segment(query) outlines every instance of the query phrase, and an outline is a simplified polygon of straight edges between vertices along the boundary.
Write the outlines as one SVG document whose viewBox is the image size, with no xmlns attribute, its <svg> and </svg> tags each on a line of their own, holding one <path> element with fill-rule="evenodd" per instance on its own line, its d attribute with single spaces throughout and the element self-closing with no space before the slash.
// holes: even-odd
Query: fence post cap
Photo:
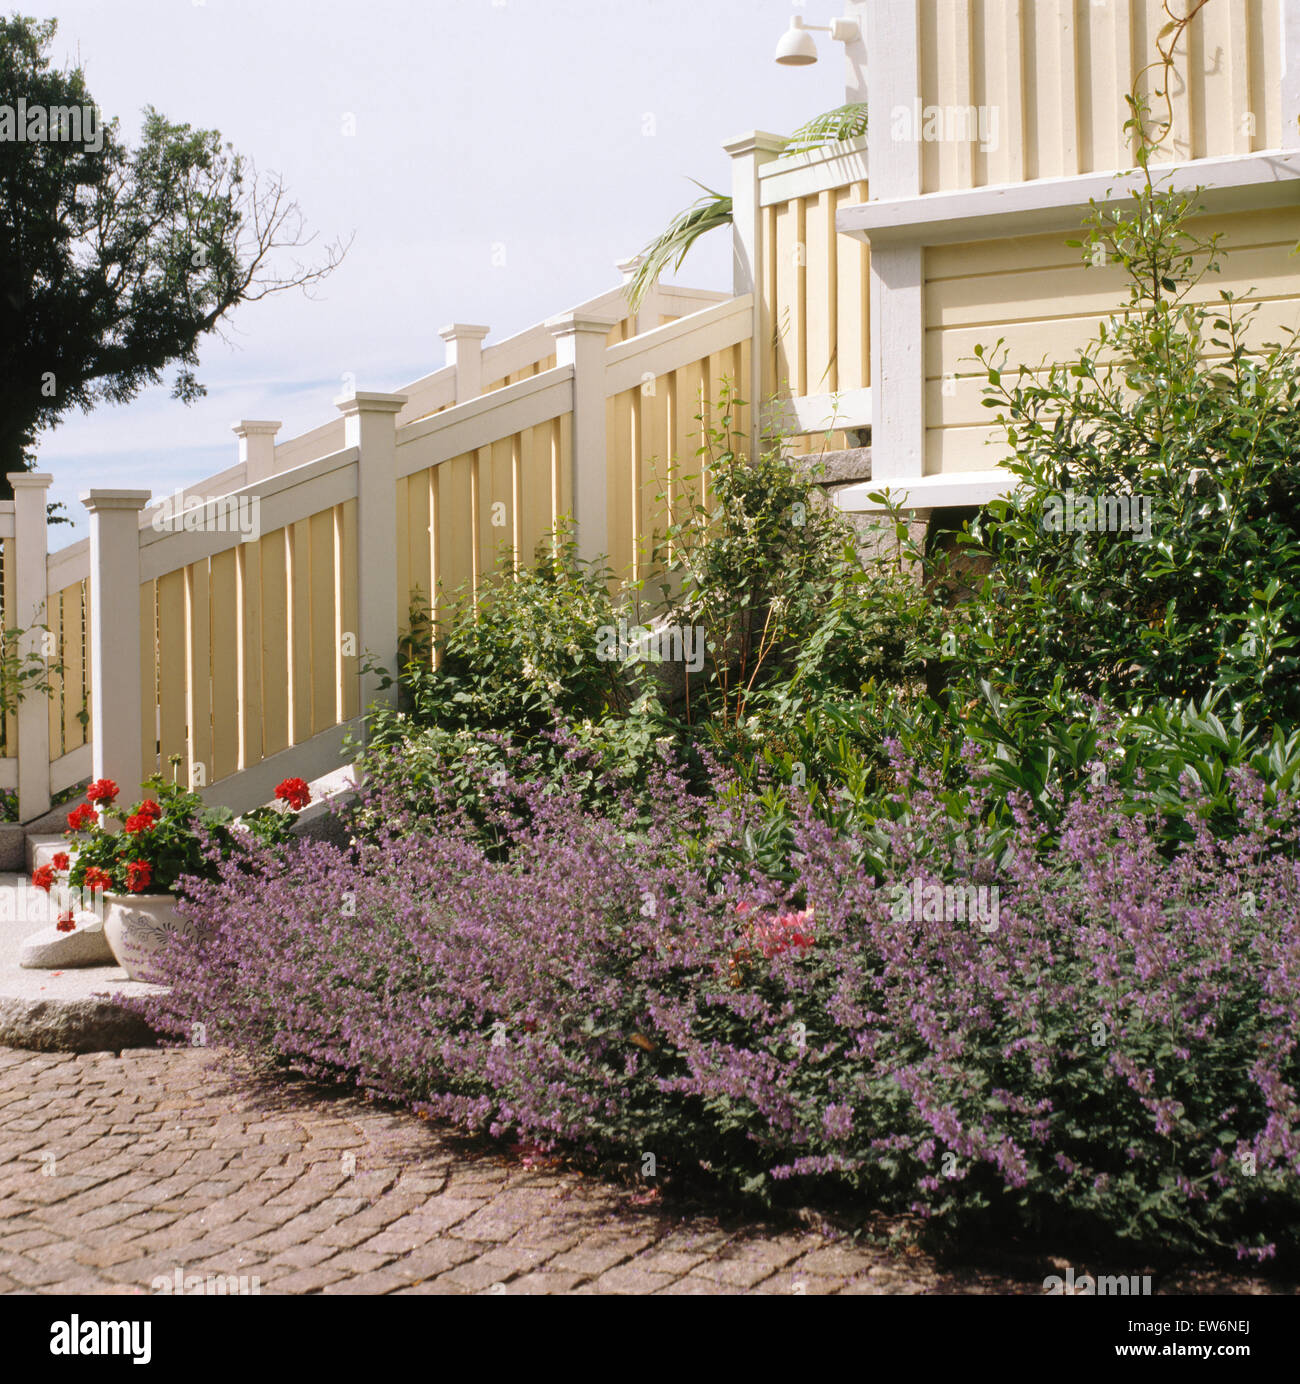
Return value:
<svg viewBox="0 0 1300 1384">
<path fill-rule="evenodd" d="M 482 340 L 490 333 L 491 327 L 478 324 L 452 323 L 439 329 L 438 334 L 446 343 L 456 340 Z"/>
<path fill-rule="evenodd" d="M 85 508 L 92 512 L 115 510 L 131 510 L 140 511 L 147 505 L 153 493 L 149 490 L 101 489 L 93 489 L 80 492 L 79 499 Z"/>
<path fill-rule="evenodd" d="M 53 483 L 54 478 L 51 473 L 21 471 L 7 473 L 6 478 L 14 490 L 26 488 L 35 489 L 46 489 Z"/>
<path fill-rule="evenodd" d="M 765 131 L 751 131 L 724 142 L 722 147 L 733 159 L 754 153 L 773 155 L 781 153 L 789 143 L 789 137 Z"/>
<path fill-rule="evenodd" d="M 581 311 L 570 311 L 546 320 L 545 326 L 555 336 L 569 335 L 576 333 L 598 333 L 606 335 L 616 326 L 621 319 L 614 317 L 601 316 Z"/>
<path fill-rule="evenodd" d="M 262 435 L 276 435 L 283 425 L 281 421 L 257 420 L 240 420 L 231 424 L 231 430 L 239 437 Z"/>
<path fill-rule="evenodd" d="M 363 412 L 390 413 L 397 414 L 409 400 L 406 394 L 363 391 L 356 391 L 349 395 L 338 398 L 334 401 L 336 407 L 345 417 Z"/>
</svg>

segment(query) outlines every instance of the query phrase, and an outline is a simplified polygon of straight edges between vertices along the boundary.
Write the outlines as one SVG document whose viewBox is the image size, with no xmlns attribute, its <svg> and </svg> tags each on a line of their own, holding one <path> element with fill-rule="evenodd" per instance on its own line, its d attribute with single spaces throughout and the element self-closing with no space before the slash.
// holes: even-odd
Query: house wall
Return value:
<svg viewBox="0 0 1300 1384">
<path fill-rule="evenodd" d="M 925 252 L 925 474 L 987 470 L 1008 454 L 1000 429 L 989 425 L 993 411 L 983 407 L 985 376 L 973 351 L 979 343 L 990 353 L 1000 337 L 1005 338 L 1009 364 L 1035 366 L 1074 359 L 1088 341 L 1095 339 L 1100 323 L 1126 301 L 1128 280 L 1119 267 L 1084 264 L 1081 250 L 1067 246 L 1068 235 L 1055 234 L 930 247 Z M 1206 303 L 1227 290 L 1260 306 L 1252 329 L 1254 342 L 1279 341 L 1300 326 L 1300 260 L 1291 253 L 1300 241 L 1299 206 L 1196 219 L 1199 235 L 1222 237 L 1223 271 L 1206 277 L 1191 298 Z M 1207 344 L 1208 359 L 1224 353 Z"/>
<path fill-rule="evenodd" d="M 1169 17 L 1158 0 L 918 0 L 921 107 L 944 110 L 944 134 L 962 134 L 952 107 L 983 107 L 996 121 L 996 138 L 984 146 L 978 138 L 923 139 L 921 147 L 921 192 L 933 192 L 1115 169 L 1132 165 L 1133 146 L 1122 130 L 1129 113 L 1124 97 L 1157 55 L 1156 40 Z M 1278 148 L 1282 145 L 1281 0 L 1211 0 L 1193 21 L 1178 51 L 1177 75 L 1169 90 L 1174 123 L 1157 161 L 1195 159 Z M 1137 85 L 1158 117 L 1168 109 L 1156 94 L 1160 72 L 1147 70 Z M 915 111 L 898 117 L 899 129 L 915 124 Z"/>
</svg>

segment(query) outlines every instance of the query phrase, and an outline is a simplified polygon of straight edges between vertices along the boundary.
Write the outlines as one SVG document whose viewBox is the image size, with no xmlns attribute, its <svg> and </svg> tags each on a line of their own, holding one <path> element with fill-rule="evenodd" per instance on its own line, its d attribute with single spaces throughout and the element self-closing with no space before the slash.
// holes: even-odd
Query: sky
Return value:
<svg viewBox="0 0 1300 1384">
<path fill-rule="evenodd" d="M 259 168 L 279 172 L 321 242 L 355 236 L 343 265 L 308 298 L 296 290 L 236 310 L 222 339 L 206 339 L 198 373 L 208 396 L 189 407 L 171 399 L 164 384 L 125 404 L 72 415 L 40 441 L 38 461 L 78 525 L 51 533 L 53 547 L 86 532 L 78 493 L 90 486 L 148 488 L 159 496 L 223 470 L 238 459 L 232 424 L 240 418 L 282 420 L 281 442 L 337 416 L 332 403 L 350 373 L 359 389 L 392 390 L 444 365 L 439 328 L 456 320 L 489 325 L 488 345 L 618 285 L 615 263 L 638 250 L 700 192 L 688 179 L 729 191 L 730 167 L 722 142 L 756 128 L 783 133 L 844 101 L 843 49 L 822 35 L 815 67 L 778 67 L 772 54 L 793 12 L 817 24 L 843 12 L 836 0 L 403 0 L 66 0 L 52 6 L 24 0 L 22 13 L 59 19 L 54 61 L 81 61 L 93 100 L 133 143 L 146 105 L 175 121 L 217 130 Z M 726 234 L 716 233 L 698 246 L 675 279 L 690 286 L 730 290 L 731 258 Z"/>
</svg>

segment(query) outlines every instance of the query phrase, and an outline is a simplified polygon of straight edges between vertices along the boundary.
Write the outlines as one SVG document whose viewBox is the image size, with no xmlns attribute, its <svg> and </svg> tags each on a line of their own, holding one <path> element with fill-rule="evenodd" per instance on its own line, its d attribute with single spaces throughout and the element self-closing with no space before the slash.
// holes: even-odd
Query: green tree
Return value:
<svg viewBox="0 0 1300 1384">
<path fill-rule="evenodd" d="M 49 57 L 57 23 L 16 16 L 0 20 L 0 379 L 0 499 L 12 494 L 4 473 L 33 467 L 35 440 L 72 409 L 130 400 L 176 365 L 172 396 L 189 403 L 206 392 L 196 376 L 199 343 L 240 304 L 318 282 L 338 265 L 347 247 L 337 241 L 325 247 L 322 263 L 277 270 L 278 255 L 310 244 L 299 209 L 276 174 L 260 175 L 217 132 L 174 123 L 147 107 L 139 147 L 130 150 L 120 137 L 116 121 L 101 122 L 79 66 L 58 71 Z"/>
</svg>

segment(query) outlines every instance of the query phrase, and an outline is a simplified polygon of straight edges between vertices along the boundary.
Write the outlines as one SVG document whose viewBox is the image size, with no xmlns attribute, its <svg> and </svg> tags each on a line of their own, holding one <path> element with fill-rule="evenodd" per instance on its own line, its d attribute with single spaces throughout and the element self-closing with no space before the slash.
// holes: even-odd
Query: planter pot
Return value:
<svg viewBox="0 0 1300 1384">
<path fill-rule="evenodd" d="M 191 933 L 193 927 L 178 916 L 176 898 L 173 894 L 137 895 L 105 895 L 104 935 L 116 960 L 133 981 L 160 982 L 164 979 L 154 966 L 154 957 L 172 932 Z"/>
</svg>

